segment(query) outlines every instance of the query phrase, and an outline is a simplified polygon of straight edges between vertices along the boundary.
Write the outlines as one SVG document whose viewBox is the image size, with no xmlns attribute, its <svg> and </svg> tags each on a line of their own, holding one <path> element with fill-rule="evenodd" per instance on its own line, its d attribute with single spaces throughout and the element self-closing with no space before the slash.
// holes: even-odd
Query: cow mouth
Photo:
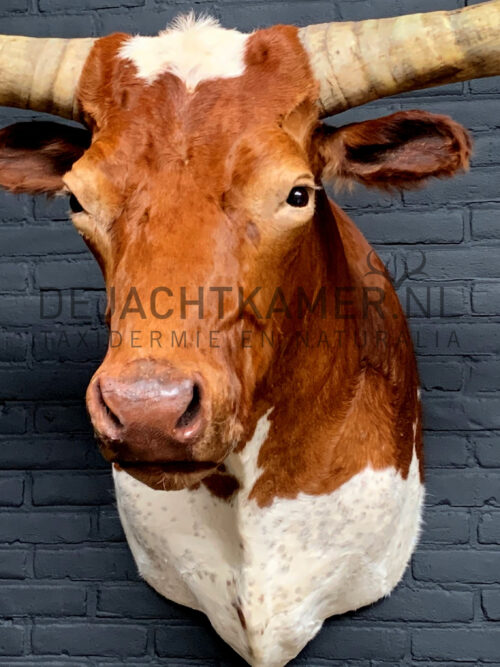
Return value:
<svg viewBox="0 0 500 667">
<path fill-rule="evenodd" d="M 219 464 L 218 462 L 208 461 L 180 461 L 158 462 L 136 462 L 118 461 L 114 463 L 115 470 L 119 471 L 122 470 L 136 479 L 157 490 L 177 490 L 194 486 L 198 483 L 205 477 L 216 470 Z"/>
</svg>

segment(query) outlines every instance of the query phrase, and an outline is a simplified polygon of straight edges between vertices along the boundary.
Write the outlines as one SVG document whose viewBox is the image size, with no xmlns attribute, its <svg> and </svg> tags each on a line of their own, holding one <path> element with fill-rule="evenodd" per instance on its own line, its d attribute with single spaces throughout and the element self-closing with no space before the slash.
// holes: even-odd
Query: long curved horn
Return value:
<svg viewBox="0 0 500 667">
<path fill-rule="evenodd" d="M 403 92 L 460 81 L 500 74 L 500 0 L 491 1 L 453 11 L 439 11 L 392 18 L 354 22 L 318 24 L 299 29 L 300 38 L 309 55 L 313 71 L 320 84 L 320 104 L 323 116 L 328 116 L 379 98 Z"/>
<path fill-rule="evenodd" d="M 80 114 L 75 94 L 83 66 L 95 39 L 91 38 L 68 39 L 52 38 L 36 38 L 0 35 L 0 105 L 31 109 L 50 113 L 79 121 Z"/>
</svg>

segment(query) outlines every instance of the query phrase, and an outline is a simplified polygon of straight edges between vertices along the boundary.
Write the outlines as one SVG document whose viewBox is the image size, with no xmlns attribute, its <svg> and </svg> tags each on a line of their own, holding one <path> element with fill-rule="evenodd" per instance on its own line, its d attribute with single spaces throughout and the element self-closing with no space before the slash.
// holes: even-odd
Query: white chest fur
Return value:
<svg viewBox="0 0 500 667">
<path fill-rule="evenodd" d="M 301 493 L 295 500 L 276 499 L 271 506 L 261 509 L 247 497 L 259 472 L 256 465 L 258 451 L 267 434 L 268 421 L 265 415 L 259 423 L 253 438 L 240 455 L 232 455 L 225 464 L 238 478 L 242 487 L 231 502 L 218 500 L 203 485 L 196 491 L 155 492 L 123 472 L 114 473 L 119 512 L 128 541 L 141 575 L 162 595 L 177 602 L 205 612 L 221 637 L 254 667 L 281 667 L 294 657 L 318 631 L 326 617 L 366 605 L 389 593 L 400 579 L 418 538 L 423 492 L 415 455 L 406 481 L 392 468 L 376 471 L 368 467 L 328 496 L 309 496 Z"/>
</svg>

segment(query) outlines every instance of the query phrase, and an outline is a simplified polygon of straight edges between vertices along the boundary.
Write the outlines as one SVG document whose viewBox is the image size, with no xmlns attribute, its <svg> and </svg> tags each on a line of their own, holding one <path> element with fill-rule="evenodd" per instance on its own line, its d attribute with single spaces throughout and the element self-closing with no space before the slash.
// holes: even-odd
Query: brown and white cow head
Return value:
<svg viewBox="0 0 500 667">
<path fill-rule="evenodd" d="M 354 181 L 381 188 L 414 186 L 433 176 L 448 176 L 467 165 L 470 145 L 465 130 L 448 118 L 414 110 L 337 129 L 320 124 L 320 116 L 396 91 L 492 73 L 486 66 L 445 63 L 440 70 L 415 61 L 411 75 L 394 70 L 390 85 L 384 72 L 377 84 L 364 81 L 356 67 L 347 75 L 337 44 L 332 45 L 331 25 L 300 30 L 282 25 L 247 35 L 221 28 L 212 21 L 187 19 L 156 37 L 132 37 L 119 33 L 96 41 L 85 59 L 77 93 L 79 114 L 88 131 L 47 123 L 11 126 L 0 133 L 0 184 L 16 192 L 71 193 L 74 224 L 83 235 L 103 269 L 110 303 L 109 324 L 122 343 L 110 347 L 87 392 L 88 408 L 105 456 L 154 488 L 173 489 L 193 485 L 216 468 L 252 429 L 259 404 L 272 390 L 283 354 L 275 346 L 242 346 L 246 332 L 259 331 L 279 338 L 303 325 L 296 311 L 287 312 L 299 286 L 312 296 L 326 273 L 338 270 L 341 255 L 317 262 L 323 227 L 332 221 L 321 184 L 323 178 L 339 182 Z M 162 334 L 166 330 L 188 333 L 187 345 L 172 346 Z M 330 68 L 340 61 L 343 75 L 320 71 L 327 48 Z M 200 333 L 211 342 L 210 346 L 196 344 Z M 313 50 L 321 34 L 327 46 Z M 75 111 L 73 96 L 66 108 Z"/>
</svg>

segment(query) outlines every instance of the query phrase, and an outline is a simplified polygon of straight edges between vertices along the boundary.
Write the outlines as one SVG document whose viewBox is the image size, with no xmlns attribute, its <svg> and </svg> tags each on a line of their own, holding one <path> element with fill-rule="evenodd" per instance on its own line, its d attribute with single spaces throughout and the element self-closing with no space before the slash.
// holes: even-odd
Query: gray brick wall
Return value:
<svg viewBox="0 0 500 667">
<path fill-rule="evenodd" d="M 105 334 L 101 323 L 102 285 L 97 266 L 66 218 L 66 203 L 0 194 L 0 666 L 48 665 L 65 667 L 121 665 L 236 666 L 242 662 L 219 641 L 201 616 L 160 598 L 139 580 L 116 515 L 108 470 L 95 450 L 83 402 L 85 386 L 105 348 Z M 388 599 L 358 613 L 330 620 L 294 664 L 313 667 L 476 664 L 500 665 L 500 229 L 500 82 L 493 79 L 444 87 L 378 102 L 336 118 L 337 123 L 418 107 L 454 116 L 473 132 L 476 150 L 471 172 L 454 180 L 437 182 L 424 190 L 391 197 L 360 189 L 337 197 L 385 258 L 396 277 L 418 266 L 423 252 L 427 259 L 423 272 L 402 283 L 399 294 L 410 313 L 424 387 L 428 492 L 424 531 L 418 551 L 398 590 Z M 0 0 L 0 32 L 50 36 L 100 35 L 117 29 L 153 34 L 178 13 L 193 8 L 218 16 L 225 25 L 247 30 L 278 22 L 304 23 L 386 16 L 414 11 L 463 6 L 463 0 L 303 0 L 191 2 L 180 0 Z M 40 292 L 44 290 L 44 307 L 57 309 L 53 288 L 65 290 L 60 314 L 49 322 L 40 314 Z M 0 108 L 0 126 L 36 114 Z M 85 301 L 77 319 L 71 315 L 71 288 Z M 425 317 L 414 298 L 424 303 L 430 293 L 430 317 Z M 440 316 L 440 294 L 444 294 L 446 318 Z"/>
</svg>

